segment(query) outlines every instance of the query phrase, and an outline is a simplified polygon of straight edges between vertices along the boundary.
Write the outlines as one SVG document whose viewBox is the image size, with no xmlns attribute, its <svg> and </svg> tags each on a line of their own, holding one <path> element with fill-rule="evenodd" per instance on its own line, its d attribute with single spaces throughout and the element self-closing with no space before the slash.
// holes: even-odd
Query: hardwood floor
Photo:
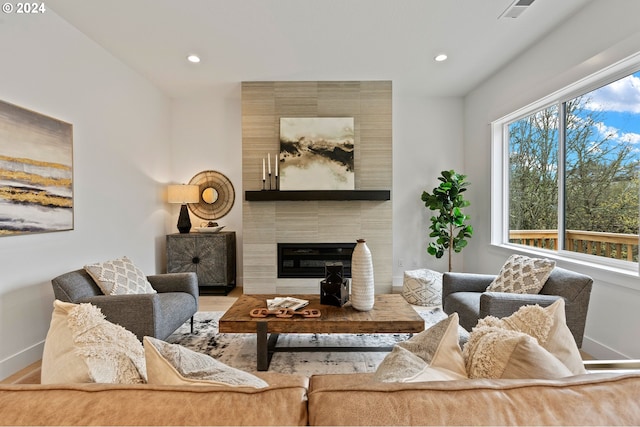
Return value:
<svg viewBox="0 0 640 427">
<path fill-rule="evenodd" d="M 241 287 L 235 287 L 227 296 L 201 295 L 199 299 L 199 311 L 226 311 L 236 300 L 243 292 Z"/>
</svg>

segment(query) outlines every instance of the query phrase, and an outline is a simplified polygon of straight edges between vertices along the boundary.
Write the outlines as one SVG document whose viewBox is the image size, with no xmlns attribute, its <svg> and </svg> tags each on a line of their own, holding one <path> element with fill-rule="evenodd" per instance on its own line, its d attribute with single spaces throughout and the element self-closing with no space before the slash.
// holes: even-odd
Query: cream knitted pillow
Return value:
<svg viewBox="0 0 640 427">
<path fill-rule="evenodd" d="M 501 319 L 490 316 L 480 319 L 476 328 L 492 326 L 514 331 L 522 332 L 534 337 L 541 346 L 552 354 L 566 366 L 574 375 L 585 374 L 586 372 L 580 353 L 570 330 L 566 324 L 565 311 L 565 301 L 561 297 L 550 306 L 543 308 L 537 305 L 524 306 L 512 315 Z"/>
<path fill-rule="evenodd" d="M 88 382 L 107 383 L 122 383 L 126 384 L 146 382 L 146 371 L 143 346 L 134 334 L 122 327 L 107 321 L 99 308 L 87 303 L 77 305 L 56 300 L 50 328 L 45 341 L 42 361 L 41 380 L 43 384 Z"/>
<path fill-rule="evenodd" d="M 467 372 L 470 378 L 509 379 L 521 379 L 525 378 L 538 379 L 554 379 L 573 375 L 571 371 L 553 355 L 537 343 L 536 339 L 526 334 L 493 326 L 475 327 L 463 351 Z"/>
<path fill-rule="evenodd" d="M 538 294 L 543 287 L 555 266 L 555 261 L 547 259 L 530 258 L 525 256 L 514 254 L 508 258 L 498 275 L 491 284 L 487 288 L 487 292 L 503 292 L 525 294 Z"/>
</svg>

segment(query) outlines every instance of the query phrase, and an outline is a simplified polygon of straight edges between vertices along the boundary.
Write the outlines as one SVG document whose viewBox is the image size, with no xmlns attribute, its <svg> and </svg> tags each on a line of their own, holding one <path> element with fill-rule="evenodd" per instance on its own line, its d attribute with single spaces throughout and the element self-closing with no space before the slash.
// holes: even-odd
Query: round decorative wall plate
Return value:
<svg viewBox="0 0 640 427">
<path fill-rule="evenodd" d="M 198 203 L 190 203 L 188 206 L 192 213 L 200 218 L 208 220 L 214 220 L 225 216 L 231 209 L 235 200 L 235 193 L 234 188 L 230 180 L 220 172 L 208 170 L 198 173 L 190 180 L 189 184 L 199 186 L 200 199 Z"/>
</svg>

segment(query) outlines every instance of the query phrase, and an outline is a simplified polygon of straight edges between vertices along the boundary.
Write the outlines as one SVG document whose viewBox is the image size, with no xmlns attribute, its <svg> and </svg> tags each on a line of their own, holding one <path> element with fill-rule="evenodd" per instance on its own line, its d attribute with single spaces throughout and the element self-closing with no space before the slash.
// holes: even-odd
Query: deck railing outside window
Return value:
<svg viewBox="0 0 640 427">
<path fill-rule="evenodd" d="M 565 250 L 605 257 L 635 262 L 638 262 L 638 250 L 639 236 L 636 234 L 628 234 L 571 230 L 566 230 Z M 511 230 L 509 236 L 510 242 L 550 250 L 558 250 L 558 234 L 557 230 Z"/>
</svg>

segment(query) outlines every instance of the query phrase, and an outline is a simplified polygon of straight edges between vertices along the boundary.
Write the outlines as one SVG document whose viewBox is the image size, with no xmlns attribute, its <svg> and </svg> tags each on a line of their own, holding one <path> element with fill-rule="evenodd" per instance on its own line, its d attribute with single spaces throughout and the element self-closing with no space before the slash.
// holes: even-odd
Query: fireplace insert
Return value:
<svg viewBox="0 0 640 427">
<path fill-rule="evenodd" d="M 325 263 L 339 261 L 343 263 L 344 271 L 343 277 L 351 278 L 351 257 L 356 244 L 355 243 L 278 243 L 278 278 L 325 278 Z"/>
</svg>

